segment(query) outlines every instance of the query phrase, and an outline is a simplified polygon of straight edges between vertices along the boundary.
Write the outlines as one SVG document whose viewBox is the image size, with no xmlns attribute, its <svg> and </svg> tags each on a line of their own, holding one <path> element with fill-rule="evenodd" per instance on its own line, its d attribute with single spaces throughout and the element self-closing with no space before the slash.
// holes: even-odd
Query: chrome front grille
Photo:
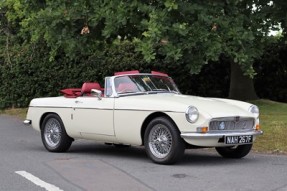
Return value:
<svg viewBox="0 0 287 191">
<path fill-rule="evenodd" d="M 209 131 L 241 131 L 252 130 L 255 122 L 253 118 L 247 118 L 233 117 L 229 117 L 227 118 L 216 118 L 211 120 L 209 126 Z"/>
</svg>

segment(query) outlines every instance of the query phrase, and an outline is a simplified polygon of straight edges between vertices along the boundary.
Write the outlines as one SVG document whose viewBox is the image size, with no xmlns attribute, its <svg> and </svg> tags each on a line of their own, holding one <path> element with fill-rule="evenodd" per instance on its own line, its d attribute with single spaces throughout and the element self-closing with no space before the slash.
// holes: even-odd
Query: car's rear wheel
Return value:
<svg viewBox="0 0 287 191">
<path fill-rule="evenodd" d="M 252 144 L 248 144 L 246 145 L 242 145 L 231 147 L 216 147 L 216 150 L 222 157 L 227 158 L 242 158 L 246 156 L 251 150 L 252 148 Z"/>
<path fill-rule="evenodd" d="M 55 114 L 48 114 L 44 119 L 44 120 L 41 126 L 41 136 L 43 144 L 48 151 L 53 152 L 63 152 L 67 151 L 70 147 L 72 143 L 73 139 L 68 136 L 65 130 L 64 124 L 59 116 Z"/>
<path fill-rule="evenodd" d="M 154 119 L 149 123 L 145 132 L 144 139 L 144 143 L 147 154 L 153 162 L 161 164 L 171 164 L 177 162 L 181 158 L 184 153 L 185 145 L 176 126 L 168 119 L 165 117 L 159 117 Z"/>
</svg>

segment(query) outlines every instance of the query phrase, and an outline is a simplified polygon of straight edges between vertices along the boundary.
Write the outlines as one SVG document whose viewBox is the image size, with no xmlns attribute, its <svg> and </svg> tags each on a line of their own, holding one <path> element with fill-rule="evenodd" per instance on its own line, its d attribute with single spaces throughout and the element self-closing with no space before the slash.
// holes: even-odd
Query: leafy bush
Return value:
<svg viewBox="0 0 287 191">
<path fill-rule="evenodd" d="M 263 57 L 255 63 L 256 72 L 259 73 L 255 77 L 254 81 L 256 90 L 259 97 L 269 99 L 276 101 L 287 102 L 287 49 L 287 45 L 274 44 L 267 48 Z"/>
<path fill-rule="evenodd" d="M 157 58 L 153 63 L 147 63 L 140 53 L 136 52 L 133 44 L 129 42 L 118 42 L 110 46 L 103 46 L 101 50 L 95 50 L 92 55 L 80 55 L 75 59 L 71 60 L 62 53 L 56 56 L 54 61 L 49 61 L 49 49 L 44 43 L 32 44 L 28 44 L 19 48 L 14 48 L 10 55 L 12 59 L 10 65 L 0 54 L 0 108 L 15 107 L 25 107 L 29 105 L 30 100 L 36 97 L 43 97 L 56 96 L 60 95 L 59 90 L 66 88 L 81 87 L 84 81 L 99 81 L 103 87 L 105 76 L 111 76 L 115 71 L 136 70 L 143 72 L 149 72 L 153 70 L 168 73 L 175 81 L 182 93 L 187 94 L 212 97 L 227 97 L 229 88 L 229 77 L 230 67 L 226 62 L 206 64 L 198 75 L 190 75 L 189 70 L 184 63 L 167 63 L 161 58 Z M 279 52 L 276 52 L 274 48 L 271 48 L 272 51 L 267 52 L 263 58 L 254 65 L 258 74 L 255 79 L 255 85 L 258 95 L 262 98 L 266 98 L 285 102 L 287 101 L 286 74 L 287 69 L 286 58 L 287 47 L 281 47 Z M 277 59 L 273 56 L 278 53 Z"/>
<path fill-rule="evenodd" d="M 104 77 L 108 75 L 113 75 L 114 71 L 130 70 L 135 69 L 144 70 L 144 66 L 146 66 L 140 54 L 134 53 L 134 48 L 131 44 L 116 45 L 109 49 L 105 49 L 102 51 L 95 51 L 91 56 L 83 56 L 79 55 L 76 60 L 71 60 L 64 55 L 64 54 L 56 56 L 54 61 L 50 62 L 48 52 L 49 48 L 43 44 L 36 44 L 31 45 L 27 45 L 15 52 L 13 56 L 12 65 L 6 63 L 0 65 L 0 77 L 1 81 L 0 92 L 0 108 L 13 107 L 24 107 L 28 105 L 30 100 L 35 97 L 42 97 L 55 96 L 59 95 L 59 90 L 64 88 L 73 87 L 81 87 L 82 83 L 86 81 L 97 81 L 103 84 Z"/>
<path fill-rule="evenodd" d="M 182 66 L 177 63 L 165 63 L 162 59 L 158 58 L 155 62 L 149 63 L 145 62 L 141 54 L 136 52 L 133 44 L 129 42 L 118 42 L 111 46 L 103 47 L 102 51 L 96 50 L 91 56 L 84 56 L 78 55 L 77 59 L 71 60 L 63 54 L 56 56 L 54 61 L 49 61 L 49 49 L 44 43 L 30 44 L 22 47 L 13 53 L 12 65 L 6 63 L 0 65 L 1 70 L 0 75 L 1 82 L 0 91 L 0 108 L 13 107 L 26 107 L 32 98 L 41 97 L 58 96 L 60 89 L 71 87 L 81 87 L 82 83 L 88 81 L 99 81 L 103 86 L 104 77 L 112 75 L 115 71 L 136 70 L 143 72 L 149 72 L 152 70 L 165 72 L 172 76 L 180 88 L 182 93 L 187 93 L 197 95 L 225 97 L 228 89 L 225 87 L 229 80 L 221 80 L 226 78 L 227 74 L 220 69 L 220 64 L 216 65 L 211 64 L 203 68 L 203 72 L 198 75 L 190 76 L 189 69 Z"/>
</svg>

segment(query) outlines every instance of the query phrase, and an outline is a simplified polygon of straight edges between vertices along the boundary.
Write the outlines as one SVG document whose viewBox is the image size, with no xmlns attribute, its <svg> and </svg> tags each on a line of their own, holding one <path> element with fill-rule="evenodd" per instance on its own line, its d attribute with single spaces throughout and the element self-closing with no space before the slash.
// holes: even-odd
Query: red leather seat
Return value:
<svg viewBox="0 0 287 191">
<path fill-rule="evenodd" d="M 90 95 L 92 89 L 95 89 L 103 91 L 102 90 L 102 89 L 99 83 L 95 82 L 85 82 L 82 86 L 81 91 L 81 95 Z"/>
</svg>

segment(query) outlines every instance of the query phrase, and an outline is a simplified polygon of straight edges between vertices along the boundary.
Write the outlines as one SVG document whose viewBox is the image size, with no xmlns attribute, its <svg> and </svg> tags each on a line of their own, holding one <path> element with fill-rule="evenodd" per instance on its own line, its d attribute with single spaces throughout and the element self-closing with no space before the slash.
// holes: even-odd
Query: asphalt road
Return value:
<svg viewBox="0 0 287 191">
<path fill-rule="evenodd" d="M 175 165 L 167 166 L 153 164 L 147 157 L 142 147 L 134 147 L 121 149 L 90 141 L 75 141 L 68 153 L 50 153 L 45 150 L 40 139 L 40 134 L 28 126 L 23 125 L 20 120 L 9 116 L 0 116 L 0 191 L 26 190 L 33 191 L 39 190 L 58 191 L 63 190 L 67 191 L 88 190 L 139 191 L 155 190 L 160 191 L 200 190 L 207 191 L 211 190 L 230 191 L 287 191 L 287 156 L 265 155 L 250 153 L 246 158 L 237 160 L 221 158 L 217 153 L 211 150 L 187 150 L 183 159 Z"/>
</svg>

